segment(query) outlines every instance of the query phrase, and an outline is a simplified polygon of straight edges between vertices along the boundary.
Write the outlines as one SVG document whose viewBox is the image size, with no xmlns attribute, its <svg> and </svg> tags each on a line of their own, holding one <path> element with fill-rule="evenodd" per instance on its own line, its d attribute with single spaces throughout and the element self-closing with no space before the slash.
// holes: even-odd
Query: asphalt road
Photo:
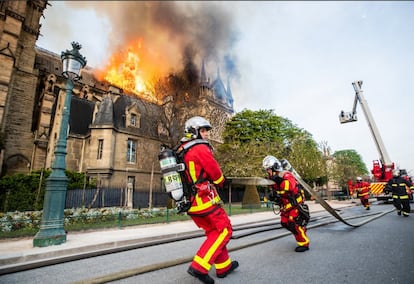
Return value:
<svg viewBox="0 0 414 284">
<path fill-rule="evenodd" d="M 311 241 L 311 249 L 303 253 L 297 253 L 293 251 L 296 245 L 292 236 L 287 236 L 273 241 L 236 251 L 231 253 L 232 258 L 239 261 L 240 267 L 235 272 L 224 279 L 215 278 L 217 283 L 262 283 L 319 284 L 324 283 L 375 284 L 409 284 L 414 283 L 414 214 L 406 218 L 399 216 L 395 211 L 357 228 L 352 228 L 339 222 L 309 230 L 308 235 Z M 111 283 L 169 283 L 199 283 L 186 273 L 187 264 L 174 267 L 138 276 Z M 374 205 L 373 211 L 383 209 L 390 209 L 392 205 Z M 349 209 L 358 212 L 362 212 L 361 206 Z M 215 273 L 209 272 L 213 277 Z"/>
<path fill-rule="evenodd" d="M 240 267 L 225 279 L 215 278 L 217 283 L 313 283 L 317 284 L 324 283 L 385 283 L 406 284 L 414 282 L 414 214 L 407 218 L 398 215 L 394 211 L 357 228 L 353 228 L 339 222 L 311 229 L 307 232 L 311 242 L 311 249 L 303 253 L 293 252 L 296 245 L 292 235 L 287 235 L 278 239 L 231 252 L 231 257 L 240 262 Z M 155 263 L 164 260 L 176 259 L 193 255 L 201 242 L 202 238 L 188 240 L 130 251 L 35 269 L 1 276 L 0 283 L 78 283 L 84 280 Z M 111 282 L 112 283 L 152 283 L 181 284 L 200 283 L 195 279 L 186 273 L 188 263 Z M 256 242 L 287 231 L 283 229 L 270 231 L 231 241 L 229 247 L 235 247 L 250 242 Z M 357 215 L 366 212 L 361 206 L 346 209 L 350 215 Z M 373 205 L 371 212 L 390 210 L 392 205 Z M 209 273 L 214 277 L 214 269 Z"/>
</svg>

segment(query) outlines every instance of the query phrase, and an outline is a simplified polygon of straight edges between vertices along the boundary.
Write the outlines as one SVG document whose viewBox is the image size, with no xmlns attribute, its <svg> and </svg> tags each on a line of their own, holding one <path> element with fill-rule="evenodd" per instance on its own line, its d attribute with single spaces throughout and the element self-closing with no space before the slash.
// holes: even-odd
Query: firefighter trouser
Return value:
<svg viewBox="0 0 414 284">
<path fill-rule="evenodd" d="M 369 208 L 370 206 L 369 200 L 368 196 L 362 196 L 361 198 L 360 196 L 360 200 L 361 204 L 365 207 L 363 208 Z"/>
<path fill-rule="evenodd" d="M 408 216 L 410 212 L 410 208 L 409 197 L 408 195 L 400 195 L 402 196 L 397 195 L 393 195 L 393 204 L 395 208 L 396 208 L 398 213 L 402 213 L 403 215 Z"/>
<path fill-rule="evenodd" d="M 297 208 L 294 208 L 286 212 L 281 212 L 281 225 L 288 230 L 293 233 L 294 236 L 296 240 L 298 246 L 304 246 L 308 247 L 309 245 L 309 240 L 306 234 L 306 227 L 299 226 L 296 221 L 299 215 L 299 212 Z"/>
<path fill-rule="evenodd" d="M 217 274 L 222 274 L 231 268 L 231 261 L 226 246 L 232 235 L 232 228 L 230 220 L 223 208 L 220 207 L 213 212 L 205 216 L 201 216 L 191 215 L 191 217 L 197 226 L 205 231 L 206 239 L 201 246 L 194 257 L 190 266 L 202 273 L 208 273 L 208 272 L 214 263 Z"/>
</svg>

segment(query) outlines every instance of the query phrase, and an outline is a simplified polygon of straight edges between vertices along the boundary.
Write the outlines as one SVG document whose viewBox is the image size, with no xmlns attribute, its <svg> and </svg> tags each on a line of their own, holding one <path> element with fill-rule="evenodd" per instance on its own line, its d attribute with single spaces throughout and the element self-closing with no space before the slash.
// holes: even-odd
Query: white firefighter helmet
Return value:
<svg viewBox="0 0 414 284">
<path fill-rule="evenodd" d="M 264 170 L 272 169 L 274 171 L 282 171 L 283 169 L 281 164 L 279 160 L 273 156 L 269 155 L 263 159 L 262 166 Z"/>
<path fill-rule="evenodd" d="M 398 169 L 394 169 L 392 173 L 393 177 L 399 177 L 400 175 L 400 170 Z"/>
<path fill-rule="evenodd" d="M 362 180 L 362 178 L 360 177 L 356 177 L 356 180 L 359 182 L 363 181 Z"/>
<path fill-rule="evenodd" d="M 209 121 L 202 117 L 198 116 L 194 116 L 186 121 L 185 123 L 184 132 L 184 137 L 181 141 L 187 141 L 193 139 L 201 138 L 200 134 L 199 133 L 199 129 L 204 128 L 208 130 L 212 129 L 212 127 Z"/>
</svg>

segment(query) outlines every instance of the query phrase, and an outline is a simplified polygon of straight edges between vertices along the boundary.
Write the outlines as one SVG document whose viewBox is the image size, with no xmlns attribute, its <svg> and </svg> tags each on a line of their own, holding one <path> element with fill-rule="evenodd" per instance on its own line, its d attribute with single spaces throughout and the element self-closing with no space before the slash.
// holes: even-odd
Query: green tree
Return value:
<svg viewBox="0 0 414 284">
<path fill-rule="evenodd" d="M 271 110 L 262 110 L 256 111 L 248 110 L 244 110 L 235 115 L 226 124 L 223 134 L 224 143 L 218 146 L 216 154 L 218 160 L 222 166 L 224 173 L 228 176 L 263 176 L 264 174 L 261 167 L 263 158 L 267 155 L 273 155 L 279 159 L 283 158 L 288 159 L 291 164 L 301 175 L 306 181 L 315 181 L 319 179 L 323 176 L 325 167 L 322 154 L 318 149 L 318 145 L 312 138 L 310 133 L 296 126 L 288 119 L 278 116 Z"/>
<path fill-rule="evenodd" d="M 334 162 L 332 166 L 330 171 L 330 175 L 333 179 L 337 181 L 339 185 L 343 188 L 347 186 L 347 180 L 355 180 L 356 176 L 361 176 L 366 175 L 369 173 L 360 155 L 354 150 L 340 150 L 342 151 L 337 151 L 333 154 Z"/>
</svg>

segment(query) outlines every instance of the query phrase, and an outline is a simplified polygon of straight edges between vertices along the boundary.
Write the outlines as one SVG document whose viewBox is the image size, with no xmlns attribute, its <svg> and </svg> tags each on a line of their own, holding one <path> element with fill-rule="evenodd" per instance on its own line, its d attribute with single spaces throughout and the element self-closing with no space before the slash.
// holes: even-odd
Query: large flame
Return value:
<svg viewBox="0 0 414 284">
<path fill-rule="evenodd" d="M 161 68 L 158 69 L 157 66 L 163 66 L 159 64 L 160 60 L 155 52 L 150 52 L 146 49 L 144 49 L 142 39 L 129 43 L 125 48 L 111 55 L 108 63 L 103 70 L 98 73 L 99 77 L 124 90 L 124 92 L 133 93 L 140 97 L 144 97 L 153 101 L 156 100 L 152 90 L 153 90 L 153 82 L 162 72 Z"/>
</svg>

